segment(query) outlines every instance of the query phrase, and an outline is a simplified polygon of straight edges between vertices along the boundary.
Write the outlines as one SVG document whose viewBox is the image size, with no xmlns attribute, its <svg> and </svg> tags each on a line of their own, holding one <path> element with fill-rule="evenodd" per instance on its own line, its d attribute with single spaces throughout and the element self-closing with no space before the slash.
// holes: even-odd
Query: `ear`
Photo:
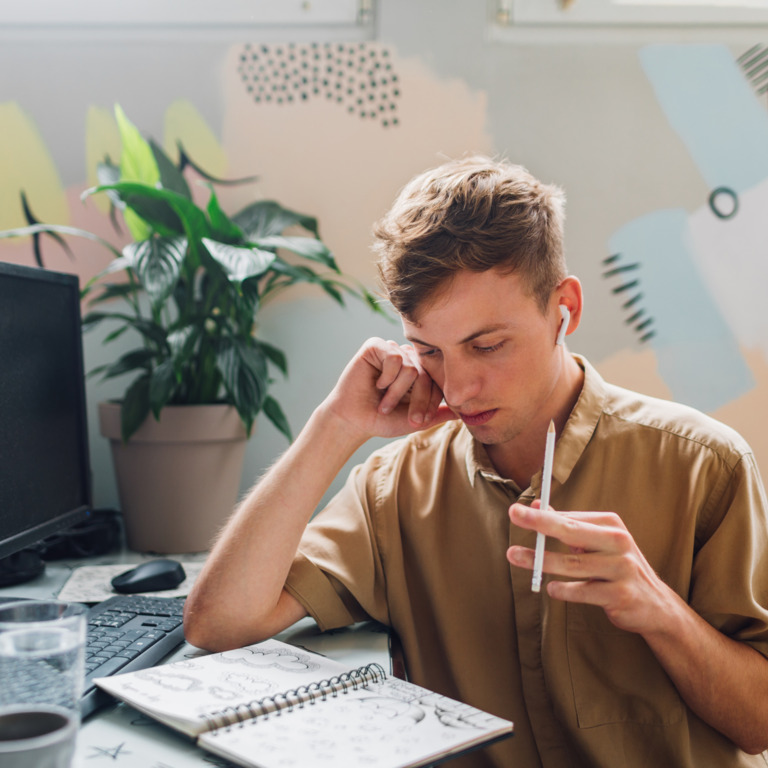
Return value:
<svg viewBox="0 0 768 768">
<path fill-rule="evenodd" d="M 580 281 L 574 276 L 567 276 L 558 286 L 553 295 L 552 300 L 557 306 L 559 329 L 556 343 L 563 344 L 566 335 L 570 335 L 578 328 L 583 308 L 583 295 Z"/>
</svg>

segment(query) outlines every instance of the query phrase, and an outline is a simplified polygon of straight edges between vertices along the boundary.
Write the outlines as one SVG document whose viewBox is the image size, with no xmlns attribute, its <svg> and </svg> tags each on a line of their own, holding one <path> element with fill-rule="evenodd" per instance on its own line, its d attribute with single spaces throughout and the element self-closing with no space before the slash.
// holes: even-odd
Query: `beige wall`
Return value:
<svg viewBox="0 0 768 768">
<path fill-rule="evenodd" d="M 659 208 L 697 209 L 710 193 L 682 141 L 670 126 L 638 61 L 643 41 L 592 44 L 565 40 L 502 42 L 489 38 L 486 8 L 476 0 L 430 1 L 380 0 L 376 38 L 363 48 L 375 61 L 388 61 L 398 78 L 398 95 L 389 94 L 398 125 L 360 116 L 353 102 L 318 95 L 286 104 L 257 102 L 248 87 L 255 79 L 242 69 L 243 58 L 260 43 L 275 47 L 274 30 L 263 39 L 131 39 L 3 33 L 0 56 L 0 228 L 19 224 L 16 191 L 23 184 L 40 218 L 110 231 L 103 212 L 93 200 L 83 207 L 78 194 L 93 181 L 94 161 L 117 145 L 110 109 L 118 101 L 141 130 L 170 145 L 180 135 L 197 160 L 219 175 L 259 174 L 258 193 L 319 217 L 322 234 L 346 270 L 373 287 L 375 274 L 369 250 L 371 226 L 410 175 L 443 159 L 471 152 L 497 153 L 524 164 L 543 179 L 561 184 L 568 194 L 567 240 L 570 269 L 584 281 L 587 304 L 585 319 L 570 343 L 618 383 L 665 397 L 672 392 L 659 373 L 655 352 L 632 333 L 602 271 L 610 237 L 627 222 Z M 399 337 L 399 328 L 354 305 L 346 312 L 302 289 L 265 310 L 259 321 L 265 338 L 288 349 L 292 375 L 274 389 L 296 430 L 334 381 L 343 364 L 368 334 Z M 768 403 L 765 354 L 747 346 L 741 352 L 757 383 L 752 391 L 718 408 L 715 414 L 743 432 L 767 468 L 768 454 L 760 424 Z M 95 401 L 120 393 L 120 387 L 90 381 L 88 390 L 96 503 L 115 504 L 116 497 L 106 442 L 96 433 Z M 243 489 L 285 448 L 285 441 L 262 419 L 248 451 Z M 74 264 L 54 247 L 46 250 L 49 267 L 91 276 L 106 262 L 98 250 L 79 243 Z M 88 335 L 85 360 L 90 368 L 114 353 Z M 27 244 L 2 244 L 0 259 L 30 262 Z M 221 195 L 232 209 L 250 194 L 240 190 Z M 736 55 L 749 45 L 728 41 Z M 387 87 L 377 82 L 377 95 Z"/>
</svg>

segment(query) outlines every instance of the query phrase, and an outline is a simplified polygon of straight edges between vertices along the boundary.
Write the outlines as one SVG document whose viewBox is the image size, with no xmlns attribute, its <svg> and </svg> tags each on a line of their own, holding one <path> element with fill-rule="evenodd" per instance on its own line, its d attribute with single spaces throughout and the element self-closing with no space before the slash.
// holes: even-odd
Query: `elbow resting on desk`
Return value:
<svg viewBox="0 0 768 768">
<path fill-rule="evenodd" d="M 276 602 L 270 609 L 259 611 L 256 606 L 238 604 L 237 600 L 223 601 L 218 597 L 214 600 L 208 600 L 193 588 L 185 604 L 184 613 L 184 629 L 186 641 L 197 647 L 213 652 L 219 652 L 259 642 L 274 636 L 308 614 L 305 609 L 284 589 Z"/>
</svg>

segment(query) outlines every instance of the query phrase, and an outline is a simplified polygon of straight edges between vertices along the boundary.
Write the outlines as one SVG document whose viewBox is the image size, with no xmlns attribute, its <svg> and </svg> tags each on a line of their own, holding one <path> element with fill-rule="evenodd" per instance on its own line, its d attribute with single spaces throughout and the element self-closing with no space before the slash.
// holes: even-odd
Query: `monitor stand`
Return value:
<svg viewBox="0 0 768 768">
<path fill-rule="evenodd" d="M 0 559 L 0 587 L 16 585 L 32 580 L 45 571 L 45 563 L 37 552 L 31 549 L 25 549 Z"/>
</svg>

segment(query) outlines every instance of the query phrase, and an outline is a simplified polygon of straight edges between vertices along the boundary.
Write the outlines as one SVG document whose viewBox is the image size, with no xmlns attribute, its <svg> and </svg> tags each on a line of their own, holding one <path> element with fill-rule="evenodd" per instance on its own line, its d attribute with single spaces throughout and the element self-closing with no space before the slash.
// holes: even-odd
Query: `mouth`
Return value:
<svg viewBox="0 0 768 768">
<path fill-rule="evenodd" d="M 470 414 L 465 414 L 463 413 L 459 414 L 463 422 L 468 426 L 479 426 L 485 424 L 494 416 L 498 409 L 492 409 L 490 410 L 477 412 Z"/>
</svg>

